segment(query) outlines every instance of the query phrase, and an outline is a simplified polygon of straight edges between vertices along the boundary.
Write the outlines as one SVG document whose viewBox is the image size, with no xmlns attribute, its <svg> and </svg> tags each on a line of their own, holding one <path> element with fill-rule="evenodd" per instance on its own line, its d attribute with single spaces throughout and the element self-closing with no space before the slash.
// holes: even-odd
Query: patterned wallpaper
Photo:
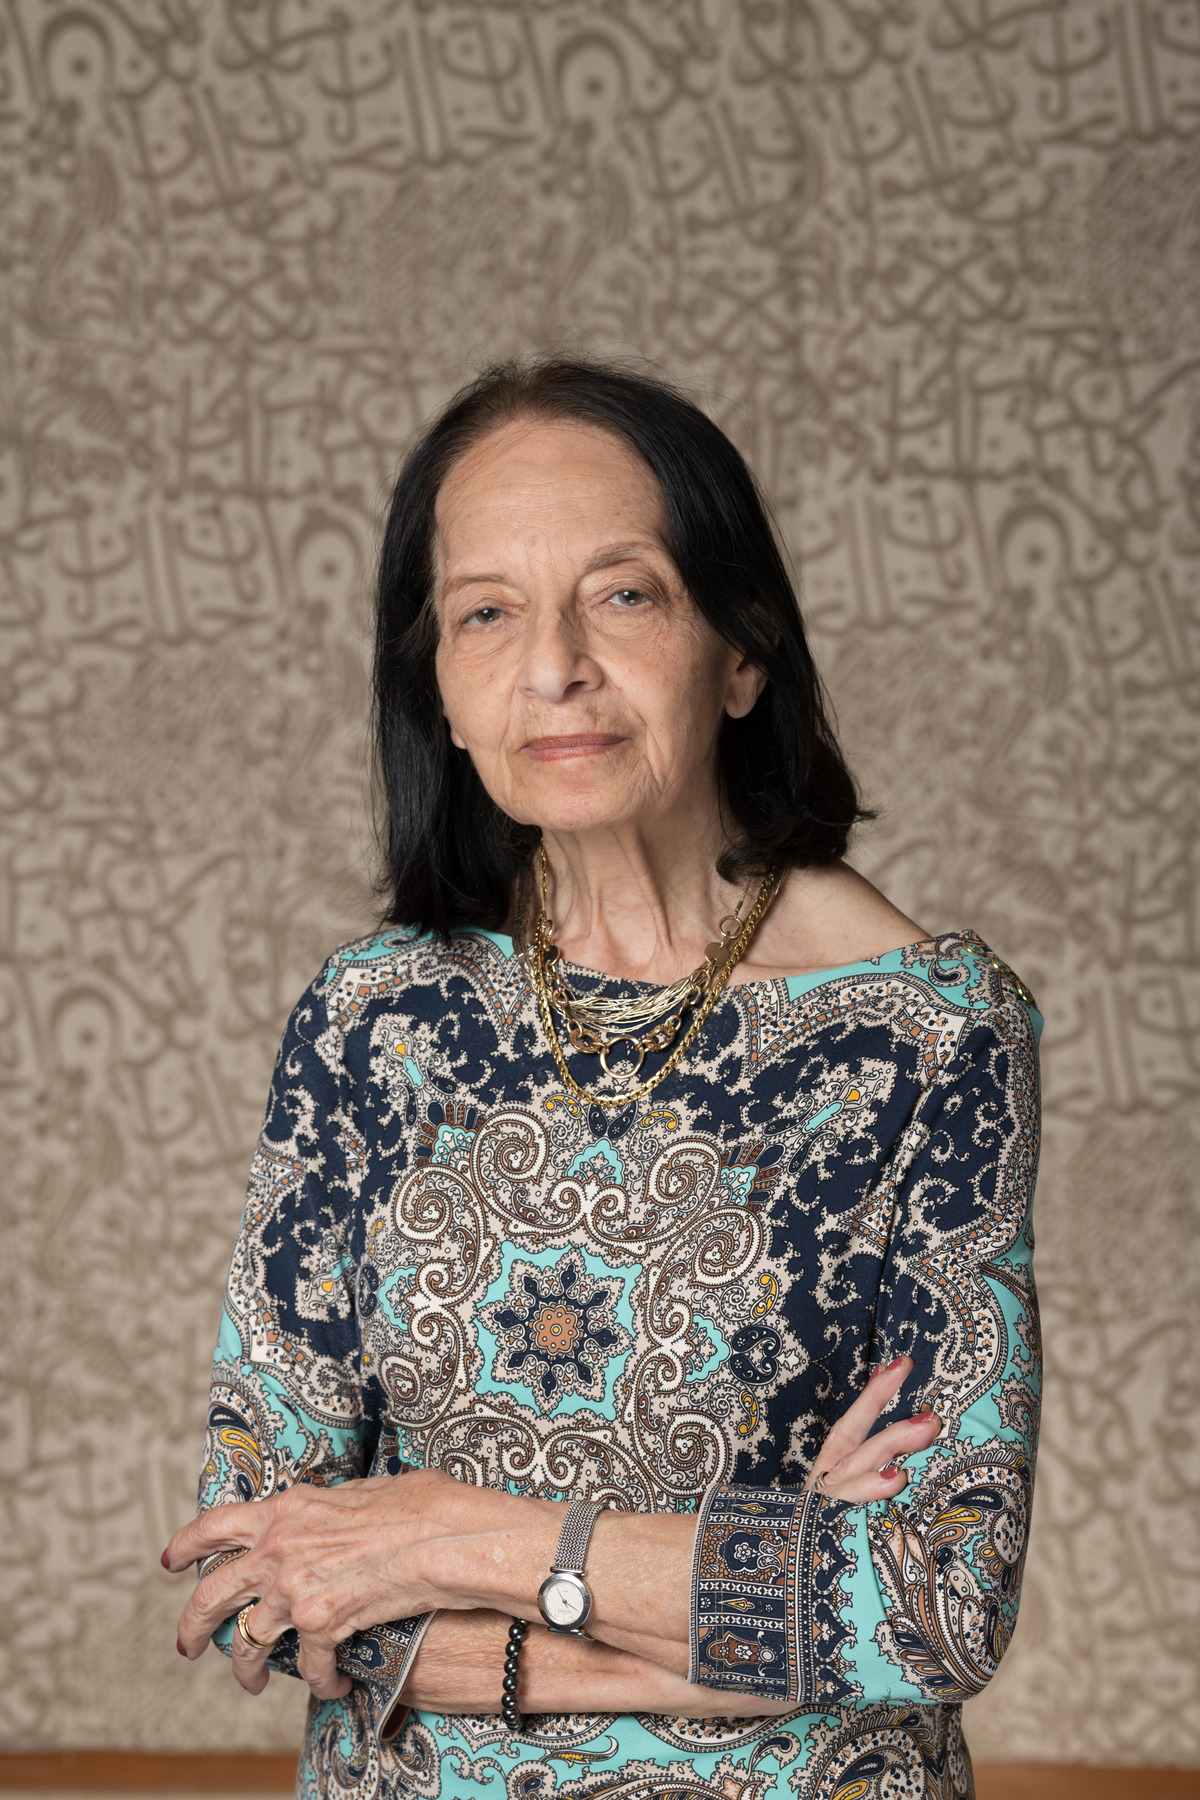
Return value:
<svg viewBox="0 0 1200 1800">
<path fill-rule="evenodd" d="M 1195 772 L 1200 542 L 1200 12 L 1188 0 L 283 0 L 10 0 L 0 6 L 0 707 L 0 1161 L 4 1214 L 0 1733 L 9 1744 L 275 1748 L 295 1741 L 301 1695 L 282 1681 L 251 1702 L 215 1657 L 188 1669 L 171 1649 L 181 1591 L 155 1565 L 171 1525 L 190 1510 L 220 1290 L 275 1042 L 290 1004 L 330 947 L 372 920 L 372 855 L 363 781 L 366 586 L 387 481 L 405 437 L 469 370 L 494 354 L 550 343 L 648 356 L 686 382 L 754 458 L 793 550 L 847 743 L 883 818 L 860 839 L 856 860 L 929 928 L 974 925 L 1022 972 L 1048 1012 L 1040 1246 L 1048 1361 L 1044 1454 L 1023 1623 L 994 1689 L 967 1709 L 977 1755 L 1200 1763 L 1197 1555 L 1197 931 Z"/>
</svg>

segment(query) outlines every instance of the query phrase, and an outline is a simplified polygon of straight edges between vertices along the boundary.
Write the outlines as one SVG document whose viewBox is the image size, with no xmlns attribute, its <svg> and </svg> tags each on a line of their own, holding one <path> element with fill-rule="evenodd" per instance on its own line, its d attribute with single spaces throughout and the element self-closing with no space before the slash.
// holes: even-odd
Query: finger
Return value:
<svg viewBox="0 0 1200 1800">
<path fill-rule="evenodd" d="M 895 1397 L 913 1367 L 912 1358 L 902 1354 L 889 1363 L 875 1366 L 863 1391 L 832 1426 L 823 1444 L 818 1461 L 822 1467 L 829 1467 L 864 1442 L 881 1413 Z"/>
<path fill-rule="evenodd" d="M 829 1498 L 855 1504 L 896 1496 L 907 1485 L 908 1475 L 896 1460 L 929 1447 L 940 1433 L 942 1422 L 933 1412 L 924 1412 L 911 1419 L 896 1422 L 832 1465 L 820 1455 L 809 1483 Z"/>
<path fill-rule="evenodd" d="M 254 1644 L 249 1643 L 236 1620 L 231 1643 L 233 1668 L 235 1676 L 241 1686 L 251 1694 L 258 1694 L 267 1687 L 269 1679 L 267 1660 L 280 1631 L 271 1629 L 266 1616 L 266 1608 L 260 1604 L 238 1613 Z"/>
<path fill-rule="evenodd" d="M 894 1460 L 908 1456 L 931 1445 L 938 1437 L 942 1428 L 942 1420 L 930 1410 L 907 1419 L 894 1421 L 841 1459 L 838 1470 L 840 1480 L 875 1471 Z"/>
<path fill-rule="evenodd" d="M 174 1533 L 160 1560 L 163 1567 L 173 1573 L 181 1572 L 205 1556 L 220 1549 L 251 1548 L 269 1522 L 263 1511 L 266 1502 L 233 1502 L 206 1509 Z"/>
<path fill-rule="evenodd" d="M 191 1658 L 201 1654 L 217 1627 L 248 1604 L 259 1600 L 263 1583 L 261 1572 L 256 1577 L 253 1569 L 247 1570 L 245 1558 L 219 1568 L 199 1582 L 179 1618 L 177 1632 L 184 1654 Z"/>
<path fill-rule="evenodd" d="M 894 1399 L 913 1368 L 912 1357 L 899 1355 L 886 1364 L 877 1364 L 871 1373 L 863 1390 L 835 1423 L 830 1432 L 830 1438 L 837 1436 L 840 1454 L 863 1441 L 881 1414 Z"/>
<path fill-rule="evenodd" d="M 883 1469 L 844 1479 L 830 1484 L 830 1498 L 851 1505 L 863 1505 L 874 1501 L 894 1498 L 904 1490 L 909 1480 L 907 1470 L 892 1462 Z"/>
<path fill-rule="evenodd" d="M 320 1701 L 344 1697 L 352 1690 L 353 1682 L 338 1670 L 336 1664 L 336 1646 L 314 1642 L 313 1638 L 301 1636 L 298 1663 L 299 1673 L 309 1686 L 314 1697 Z"/>
</svg>

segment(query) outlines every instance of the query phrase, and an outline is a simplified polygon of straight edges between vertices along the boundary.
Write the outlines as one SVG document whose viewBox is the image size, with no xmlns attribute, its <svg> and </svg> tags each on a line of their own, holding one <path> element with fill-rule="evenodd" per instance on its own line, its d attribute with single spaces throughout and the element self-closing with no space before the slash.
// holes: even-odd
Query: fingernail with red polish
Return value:
<svg viewBox="0 0 1200 1800">
<path fill-rule="evenodd" d="M 890 1374 L 895 1371 L 901 1366 L 905 1359 L 904 1355 L 898 1355 L 889 1362 L 887 1366 L 886 1372 Z"/>
<path fill-rule="evenodd" d="M 169 1552 L 164 1550 L 160 1559 L 161 1564 L 164 1569 L 169 1569 Z"/>
<path fill-rule="evenodd" d="M 176 1643 L 177 1652 L 182 1656 L 186 1656 L 187 1652 L 181 1640 L 177 1639 L 177 1645 Z"/>
<path fill-rule="evenodd" d="M 890 1463 L 883 1468 L 879 1472 L 883 1479 L 890 1480 L 902 1472 L 896 1463 Z"/>
<path fill-rule="evenodd" d="M 881 1361 L 871 1368 L 869 1376 L 869 1380 L 873 1380 L 882 1375 L 885 1371 L 885 1366 Z"/>
<path fill-rule="evenodd" d="M 913 1421 L 925 1423 L 931 1422 L 938 1417 L 931 1406 L 926 1405 L 913 1415 Z"/>
</svg>

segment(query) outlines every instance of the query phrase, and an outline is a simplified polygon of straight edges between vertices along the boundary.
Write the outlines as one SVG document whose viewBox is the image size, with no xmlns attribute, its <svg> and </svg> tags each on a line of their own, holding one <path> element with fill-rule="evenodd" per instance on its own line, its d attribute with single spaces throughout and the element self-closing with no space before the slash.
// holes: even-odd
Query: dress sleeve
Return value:
<svg viewBox="0 0 1200 1800">
<path fill-rule="evenodd" d="M 368 1474 L 381 1427 L 371 1387 L 362 1383 L 356 1293 L 363 1234 L 357 1203 L 368 1152 L 349 1101 L 339 1030 L 330 1026 L 320 976 L 292 1013 L 280 1048 L 232 1261 L 214 1363 L 204 1460 L 199 1487 L 199 1510 L 226 1503 L 264 1500 L 299 1482 L 332 1484 Z M 392 1712 L 431 1614 L 380 1624 L 339 1645 L 336 1665 L 364 1688 L 375 1734 L 389 1736 L 403 1719 Z M 275 1646 L 268 1666 L 282 1673 L 297 1675 L 297 1634 L 288 1630 Z M 229 1653 L 235 1621 L 226 1620 L 213 1640 Z M 229 1557 L 220 1552 L 202 1565 L 201 1578 Z"/>
<path fill-rule="evenodd" d="M 882 1269 L 874 1327 L 874 1359 L 910 1354 L 915 1366 L 890 1417 L 904 1417 L 928 1401 L 945 1423 L 934 1446 L 905 1460 L 910 1482 L 896 1499 L 855 1506 L 785 1487 L 721 1486 L 708 1491 L 700 1510 L 693 1563 L 690 1680 L 709 1687 L 820 1707 L 888 1701 L 959 1702 L 983 1689 L 1013 1633 L 1024 1563 L 1040 1400 L 1040 1344 L 1032 1268 L 1031 1206 L 1039 1143 L 1039 1089 L 1034 1021 L 1011 992 L 968 1023 L 956 1054 L 927 1089 L 858 1222 L 859 1245 Z"/>
</svg>

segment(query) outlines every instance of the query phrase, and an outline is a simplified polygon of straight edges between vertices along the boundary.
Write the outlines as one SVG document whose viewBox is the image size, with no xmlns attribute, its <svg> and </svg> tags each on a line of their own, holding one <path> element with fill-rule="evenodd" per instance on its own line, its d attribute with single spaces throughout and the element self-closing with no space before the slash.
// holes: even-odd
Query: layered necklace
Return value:
<svg viewBox="0 0 1200 1800">
<path fill-rule="evenodd" d="M 645 1097 L 677 1068 L 699 1033 L 739 961 L 780 884 L 783 871 L 773 870 L 764 878 L 746 919 L 740 917 L 750 891 L 749 883 L 735 910 L 719 921 L 718 938 L 707 946 L 703 962 L 690 974 L 648 996 L 625 999 L 575 993 L 563 974 L 547 904 L 547 867 L 544 843 L 538 855 L 540 909 L 531 934 L 527 929 L 531 882 L 527 870 L 520 883 L 514 933 L 518 950 L 528 970 L 551 1051 L 563 1083 L 579 1100 L 616 1110 Z M 554 1020 L 556 1010 L 565 1022 L 569 1046 L 576 1052 L 598 1056 L 605 1077 L 622 1085 L 616 1095 L 596 1094 L 579 1085 L 569 1071 Z M 654 1075 L 639 1085 L 636 1081 L 648 1052 L 672 1051 Z M 636 1059 L 613 1070 L 608 1057 L 619 1046 L 631 1047 L 622 1054 Z M 682 1036 L 678 1036 L 685 1012 L 694 1015 Z"/>
</svg>

